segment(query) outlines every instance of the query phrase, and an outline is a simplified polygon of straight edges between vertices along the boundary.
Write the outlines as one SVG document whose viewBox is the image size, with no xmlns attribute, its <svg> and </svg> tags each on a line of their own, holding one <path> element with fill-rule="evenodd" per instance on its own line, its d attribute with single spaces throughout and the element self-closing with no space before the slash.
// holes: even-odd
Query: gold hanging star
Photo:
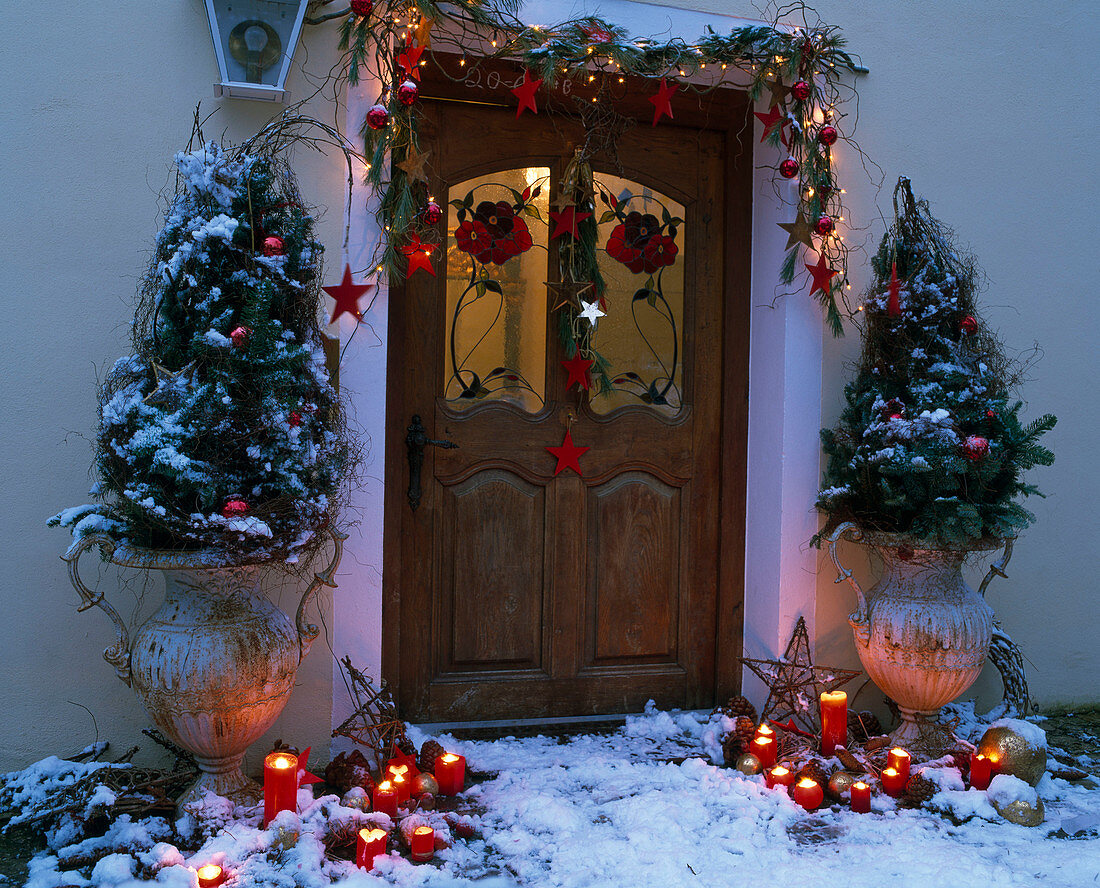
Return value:
<svg viewBox="0 0 1100 888">
<path fill-rule="evenodd" d="M 801 209 L 799 209 L 795 221 L 791 223 L 776 223 L 783 229 L 788 232 L 789 236 L 787 243 L 784 249 L 788 250 L 800 242 L 810 249 L 814 249 L 812 238 L 813 230 Z"/>
<path fill-rule="evenodd" d="M 177 381 L 190 382 L 196 368 L 197 364 L 194 360 L 177 371 L 171 371 L 154 361 L 151 365 L 157 385 L 155 389 L 143 398 L 143 404 L 150 405 L 162 400 L 167 396 L 169 390 L 175 387 Z"/>
<path fill-rule="evenodd" d="M 591 282 L 562 281 L 564 282 L 544 282 L 546 287 L 560 300 L 553 310 L 555 311 L 567 305 L 580 309 L 580 295 L 586 292 L 594 286 Z"/>
<path fill-rule="evenodd" d="M 424 47 L 430 47 L 431 44 L 430 33 L 434 25 L 434 19 L 422 15 L 414 31 L 414 36 L 418 45 Z"/>
<path fill-rule="evenodd" d="M 426 173 L 424 167 L 431 152 L 419 152 L 414 146 L 410 146 L 407 151 L 406 158 L 394 165 L 405 172 L 410 182 L 426 182 Z"/>
<path fill-rule="evenodd" d="M 787 96 L 790 92 L 790 87 L 783 84 L 781 77 L 777 77 L 775 81 L 768 83 L 768 87 L 770 95 L 769 109 L 778 104 L 784 104 Z"/>
<path fill-rule="evenodd" d="M 741 658 L 741 663 L 759 677 L 769 689 L 769 695 L 761 712 L 761 721 L 770 719 L 780 721 L 792 718 L 809 733 L 816 735 L 819 730 L 819 698 L 821 693 L 836 690 L 863 673 L 859 671 L 815 666 L 812 661 L 805 619 L 800 617 L 782 659 L 776 660 Z"/>
</svg>

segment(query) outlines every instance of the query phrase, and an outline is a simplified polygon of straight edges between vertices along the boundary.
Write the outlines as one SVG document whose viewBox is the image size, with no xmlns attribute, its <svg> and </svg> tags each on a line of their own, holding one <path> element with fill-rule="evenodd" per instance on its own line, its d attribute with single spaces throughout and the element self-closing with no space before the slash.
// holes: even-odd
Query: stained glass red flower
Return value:
<svg viewBox="0 0 1100 888">
<path fill-rule="evenodd" d="M 459 249 L 469 254 L 477 261 L 484 264 L 490 260 L 492 252 L 492 237 L 484 225 L 476 220 L 464 220 L 455 230 L 454 235 Z"/>
<path fill-rule="evenodd" d="M 658 268 L 673 265 L 678 249 L 673 238 L 661 233 L 661 226 L 656 217 L 651 214 L 632 212 L 626 215 L 625 221 L 612 230 L 605 248 L 610 256 L 625 265 L 634 273 L 654 273 Z"/>
<path fill-rule="evenodd" d="M 489 239 L 489 247 L 485 258 L 468 250 L 479 262 L 491 262 L 499 265 L 531 248 L 532 240 L 528 227 L 524 220 L 516 216 L 513 207 L 504 201 L 495 203 L 484 201 L 479 203 L 473 214 L 473 224 L 482 227 Z M 460 249 L 465 249 L 459 242 Z"/>
</svg>

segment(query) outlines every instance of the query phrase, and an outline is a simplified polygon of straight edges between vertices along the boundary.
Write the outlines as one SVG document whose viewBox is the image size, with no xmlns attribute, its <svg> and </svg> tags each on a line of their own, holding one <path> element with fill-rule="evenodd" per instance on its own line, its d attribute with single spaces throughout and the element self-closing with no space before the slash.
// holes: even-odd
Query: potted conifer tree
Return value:
<svg viewBox="0 0 1100 888">
<path fill-rule="evenodd" d="M 864 301 L 862 351 L 855 379 L 845 387 L 846 404 L 836 428 L 821 432 L 828 465 L 816 505 L 829 517 L 815 544 L 827 540 L 842 581 L 846 579 L 857 593 L 858 609 L 850 618 L 862 664 L 876 684 L 898 703 L 902 719 L 894 741 L 912 744 L 920 735 L 920 721 L 969 688 L 985 663 L 993 630 L 993 613 L 983 596 L 993 569 L 977 594 L 967 586 L 960 571 L 967 556 L 1005 546 L 1005 555 L 995 571 L 1002 571 L 1016 535 L 1035 518 L 1018 500 L 1038 492 L 1021 474 L 1035 465 L 1051 465 L 1054 455 L 1038 441 L 1057 421 L 1048 414 L 1025 425 L 1020 421 L 1021 402 L 1012 396 L 1017 380 L 1001 346 L 981 321 L 974 302 L 980 276 L 973 259 L 955 250 L 951 233 L 931 215 L 927 202 L 914 200 L 907 178 L 900 179 L 894 195 L 895 218 L 872 261 L 875 278 Z M 882 579 L 865 595 L 838 558 L 836 544 L 843 537 L 869 545 L 882 561 Z"/>
<path fill-rule="evenodd" d="M 322 249 L 283 154 L 295 122 L 283 118 L 235 150 L 204 141 L 198 127 L 187 149 L 176 154 L 176 187 L 140 289 L 130 354 L 117 361 L 102 382 L 96 452 L 96 503 L 67 509 L 50 520 L 73 529 L 73 543 L 65 557 L 84 609 L 99 605 L 118 628 L 118 642 L 103 654 L 139 698 L 152 720 L 166 735 L 193 753 L 204 774 L 185 800 L 209 790 L 239 800 L 255 799 L 259 788 L 239 770 L 245 750 L 272 724 L 289 698 L 299 663 L 319 631 L 304 618 L 312 593 L 332 582 L 344 535 L 335 530 L 336 507 L 355 455 L 326 366 L 318 318 Z M 166 602 L 134 635 L 102 595 L 87 588 L 78 574 L 79 557 L 94 546 L 113 564 L 165 572 Z M 328 538 L 336 548 L 330 564 L 309 582 L 293 620 L 261 594 L 260 580 L 274 568 L 308 564 Z"/>
</svg>

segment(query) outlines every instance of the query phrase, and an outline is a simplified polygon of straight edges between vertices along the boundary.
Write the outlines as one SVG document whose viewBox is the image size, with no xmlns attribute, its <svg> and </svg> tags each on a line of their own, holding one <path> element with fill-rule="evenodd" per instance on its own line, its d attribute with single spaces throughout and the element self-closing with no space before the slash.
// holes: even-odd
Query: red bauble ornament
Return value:
<svg viewBox="0 0 1100 888">
<path fill-rule="evenodd" d="M 433 201 L 428 203 L 425 207 L 422 213 L 423 219 L 427 224 L 434 225 L 438 223 L 442 217 L 442 210 L 440 206 Z"/>
<path fill-rule="evenodd" d="M 366 116 L 367 123 L 370 128 L 376 130 L 380 130 L 386 127 L 389 121 L 389 113 L 385 106 L 381 104 L 376 104 L 369 109 Z"/>
<path fill-rule="evenodd" d="M 283 239 L 277 236 L 269 236 L 264 239 L 262 249 L 263 255 L 268 257 L 285 255 L 285 245 Z"/>
<path fill-rule="evenodd" d="M 228 519 L 245 516 L 249 509 L 248 505 L 244 500 L 237 498 L 232 498 L 227 501 L 223 507 L 222 512 L 223 517 Z"/>
<path fill-rule="evenodd" d="M 829 146 L 835 144 L 838 139 L 839 134 L 835 127 L 831 125 L 825 125 L 820 128 L 817 135 L 817 139 L 822 145 Z"/>
<path fill-rule="evenodd" d="M 797 100 L 804 101 L 808 99 L 811 93 L 811 85 L 806 81 L 800 80 L 791 85 L 791 92 Z"/>
<path fill-rule="evenodd" d="M 959 323 L 959 328 L 960 332 L 967 335 L 971 335 L 977 332 L 978 328 L 978 324 L 976 320 L 973 316 L 968 315 L 961 319 Z"/>
<path fill-rule="evenodd" d="M 781 163 L 779 167 L 779 171 L 784 178 L 791 179 L 798 175 L 799 171 L 799 164 L 793 157 L 789 157 Z"/>
<path fill-rule="evenodd" d="M 291 427 L 296 427 L 300 426 L 301 422 L 301 414 L 296 411 L 292 411 L 289 416 L 288 422 Z"/>
<path fill-rule="evenodd" d="M 246 344 L 251 332 L 250 328 L 243 326 L 238 326 L 231 331 L 230 336 L 233 346 L 238 348 L 242 347 Z"/>
<path fill-rule="evenodd" d="M 350 7 L 352 13 L 357 16 L 365 18 L 370 15 L 373 9 L 373 0 L 351 0 Z"/>
<path fill-rule="evenodd" d="M 989 442 L 987 438 L 981 436 L 973 435 L 967 437 L 964 442 L 962 448 L 964 456 L 970 461 L 975 462 L 985 458 L 989 452 Z"/>
<path fill-rule="evenodd" d="M 996 417 L 996 412 L 992 409 L 988 409 L 985 413 L 986 418 L 993 421 Z"/>
<path fill-rule="evenodd" d="M 827 215 L 822 215 L 815 224 L 814 229 L 817 234 L 821 236 L 826 236 L 835 230 L 835 225 L 833 219 Z"/>
<path fill-rule="evenodd" d="M 417 84 L 409 79 L 400 84 L 397 90 L 397 97 L 399 102 L 406 107 L 410 106 L 416 102 L 419 93 Z"/>
</svg>

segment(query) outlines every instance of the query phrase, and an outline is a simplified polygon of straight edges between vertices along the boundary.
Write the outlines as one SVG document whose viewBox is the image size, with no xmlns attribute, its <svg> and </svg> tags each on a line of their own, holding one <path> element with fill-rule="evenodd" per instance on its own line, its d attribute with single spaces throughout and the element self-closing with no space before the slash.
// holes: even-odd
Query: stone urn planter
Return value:
<svg viewBox="0 0 1100 888">
<path fill-rule="evenodd" d="M 837 583 L 847 581 L 856 593 L 858 608 L 849 618 L 861 663 L 873 682 L 898 705 L 902 721 L 890 737 L 896 745 L 919 747 L 921 719 L 934 719 L 941 707 L 966 691 L 979 676 L 988 654 L 993 631 L 993 612 L 983 596 L 993 575 L 1002 575 L 1010 558 L 1014 539 L 1006 540 L 1001 560 L 991 566 L 977 593 L 966 584 L 961 571 L 967 554 L 1000 545 L 976 545 L 967 550 L 941 550 L 921 547 L 910 538 L 886 533 L 864 531 L 851 522 L 838 526 L 828 539 L 830 554 L 838 571 Z M 882 578 L 866 594 L 838 558 L 837 543 L 844 538 L 869 546 L 882 561 Z"/>
<path fill-rule="evenodd" d="M 79 612 L 97 606 L 107 614 L 118 632 L 118 641 L 103 652 L 121 680 L 134 690 L 150 719 L 168 738 L 194 755 L 202 775 L 178 802 L 182 805 L 201 797 L 208 790 L 246 805 L 262 799 L 262 787 L 242 774 L 241 762 L 247 748 L 271 727 L 289 699 L 299 664 L 320 632 L 304 618 L 307 604 L 322 585 L 336 587 L 333 577 L 341 557 L 344 534 L 329 529 L 335 548 L 333 558 L 303 592 L 294 620 L 263 596 L 259 586 L 271 567 L 263 564 L 218 565 L 205 553 L 185 553 L 127 548 L 103 534 L 84 536 L 62 559 L 68 562 L 71 582 L 82 598 Z M 121 566 L 164 572 L 166 596 L 161 607 L 132 635 L 116 610 L 80 579 L 78 567 L 80 556 L 97 545 L 104 561 Z"/>
</svg>

